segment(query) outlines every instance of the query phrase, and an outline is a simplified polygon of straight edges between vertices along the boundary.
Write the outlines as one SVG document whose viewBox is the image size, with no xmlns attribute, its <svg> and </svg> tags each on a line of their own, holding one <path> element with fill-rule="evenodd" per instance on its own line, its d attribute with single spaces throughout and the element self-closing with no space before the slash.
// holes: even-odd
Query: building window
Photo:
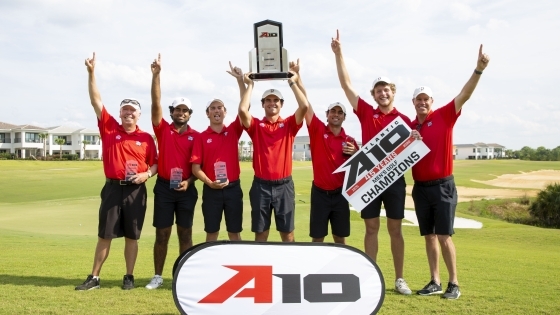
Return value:
<svg viewBox="0 0 560 315">
<path fill-rule="evenodd" d="M 39 134 L 37 133 L 25 133 L 25 142 L 30 143 L 41 143 L 41 139 L 39 138 Z"/>
</svg>

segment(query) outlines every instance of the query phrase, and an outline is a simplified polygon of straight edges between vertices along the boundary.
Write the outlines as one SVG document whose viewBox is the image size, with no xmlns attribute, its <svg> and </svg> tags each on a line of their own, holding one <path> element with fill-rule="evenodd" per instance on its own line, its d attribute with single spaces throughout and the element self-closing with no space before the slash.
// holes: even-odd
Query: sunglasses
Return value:
<svg viewBox="0 0 560 315">
<path fill-rule="evenodd" d="M 120 107 L 121 106 L 123 106 L 125 104 L 130 104 L 135 105 L 139 107 L 141 110 L 141 106 L 140 104 L 137 100 L 129 99 L 124 99 L 121 103 Z"/>
</svg>

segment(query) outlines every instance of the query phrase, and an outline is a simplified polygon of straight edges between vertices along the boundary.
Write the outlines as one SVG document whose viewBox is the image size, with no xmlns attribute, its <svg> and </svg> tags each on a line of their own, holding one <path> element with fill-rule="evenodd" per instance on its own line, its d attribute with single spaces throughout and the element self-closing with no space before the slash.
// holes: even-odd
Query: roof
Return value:
<svg viewBox="0 0 560 315">
<path fill-rule="evenodd" d="M 18 127 L 17 125 L 13 125 L 8 123 L 2 122 L 0 122 L 0 129 L 13 129 Z"/>
</svg>

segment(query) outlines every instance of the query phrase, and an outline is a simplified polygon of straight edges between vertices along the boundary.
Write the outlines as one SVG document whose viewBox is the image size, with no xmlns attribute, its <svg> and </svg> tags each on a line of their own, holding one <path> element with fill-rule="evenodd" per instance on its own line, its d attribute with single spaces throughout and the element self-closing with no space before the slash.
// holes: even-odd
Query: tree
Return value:
<svg viewBox="0 0 560 315">
<path fill-rule="evenodd" d="M 550 154 L 550 150 L 547 149 L 543 146 L 539 146 L 534 153 L 534 158 L 533 156 L 531 160 L 542 161 L 547 161 L 551 158 L 549 158 Z"/>
<path fill-rule="evenodd" d="M 83 147 L 83 158 L 85 161 L 86 153 L 86 146 L 91 143 L 89 142 L 91 141 L 85 140 L 82 141 Z"/>
<path fill-rule="evenodd" d="M 46 141 L 48 137 L 48 133 L 39 133 L 38 137 L 42 140 L 43 144 L 43 159 L 46 160 Z"/>
<path fill-rule="evenodd" d="M 536 199 L 529 207 L 529 213 L 538 220 L 539 223 L 546 227 L 551 227 L 560 228 L 560 184 L 556 183 L 549 185 L 538 193 Z"/>
<path fill-rule="evenodd" d="M 248 141 L 249 149 L 249 156 L 252 160 L 253 154 L 253 143 L 252 141 Z"/>
<path fill-rule="evenodd" d="M 62 145 L 66 143 L 66 139 L 62 138 L 56 138 L 54 141 L 55 143 L 59 145 L 59 159 L 62 160 Z"/>
<path fill-rule="evenodd" d="M 243 146 L 245 145 L 245 141 L 241 140 L 240 142 L 239 140 L 239 158 L 242 159 L 243 155 Z"/>
<path fill-rule="evenodd" d="M 531 159 L 534 155 L 534 149 L 531 148 L 527 146 L 525 146 L 519 150 L 519 159 L 524 160 L 531 160 Z"/>
</svg>

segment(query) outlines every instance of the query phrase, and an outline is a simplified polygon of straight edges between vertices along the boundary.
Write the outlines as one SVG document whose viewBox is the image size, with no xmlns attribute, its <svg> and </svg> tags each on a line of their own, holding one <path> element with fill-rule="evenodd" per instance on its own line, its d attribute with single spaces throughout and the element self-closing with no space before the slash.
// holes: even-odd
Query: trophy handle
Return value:
<svg viewBox="0 0 560 315">
<path fill-rule="evenodd" d="M 288 72 L 278 72 L 276 73 L 253 73 L 249 75 L 249 79 L 257 81 L 262 80 L 286 80 L 292 77 L 293 75 L 292 73 Z"/>
</svg>

